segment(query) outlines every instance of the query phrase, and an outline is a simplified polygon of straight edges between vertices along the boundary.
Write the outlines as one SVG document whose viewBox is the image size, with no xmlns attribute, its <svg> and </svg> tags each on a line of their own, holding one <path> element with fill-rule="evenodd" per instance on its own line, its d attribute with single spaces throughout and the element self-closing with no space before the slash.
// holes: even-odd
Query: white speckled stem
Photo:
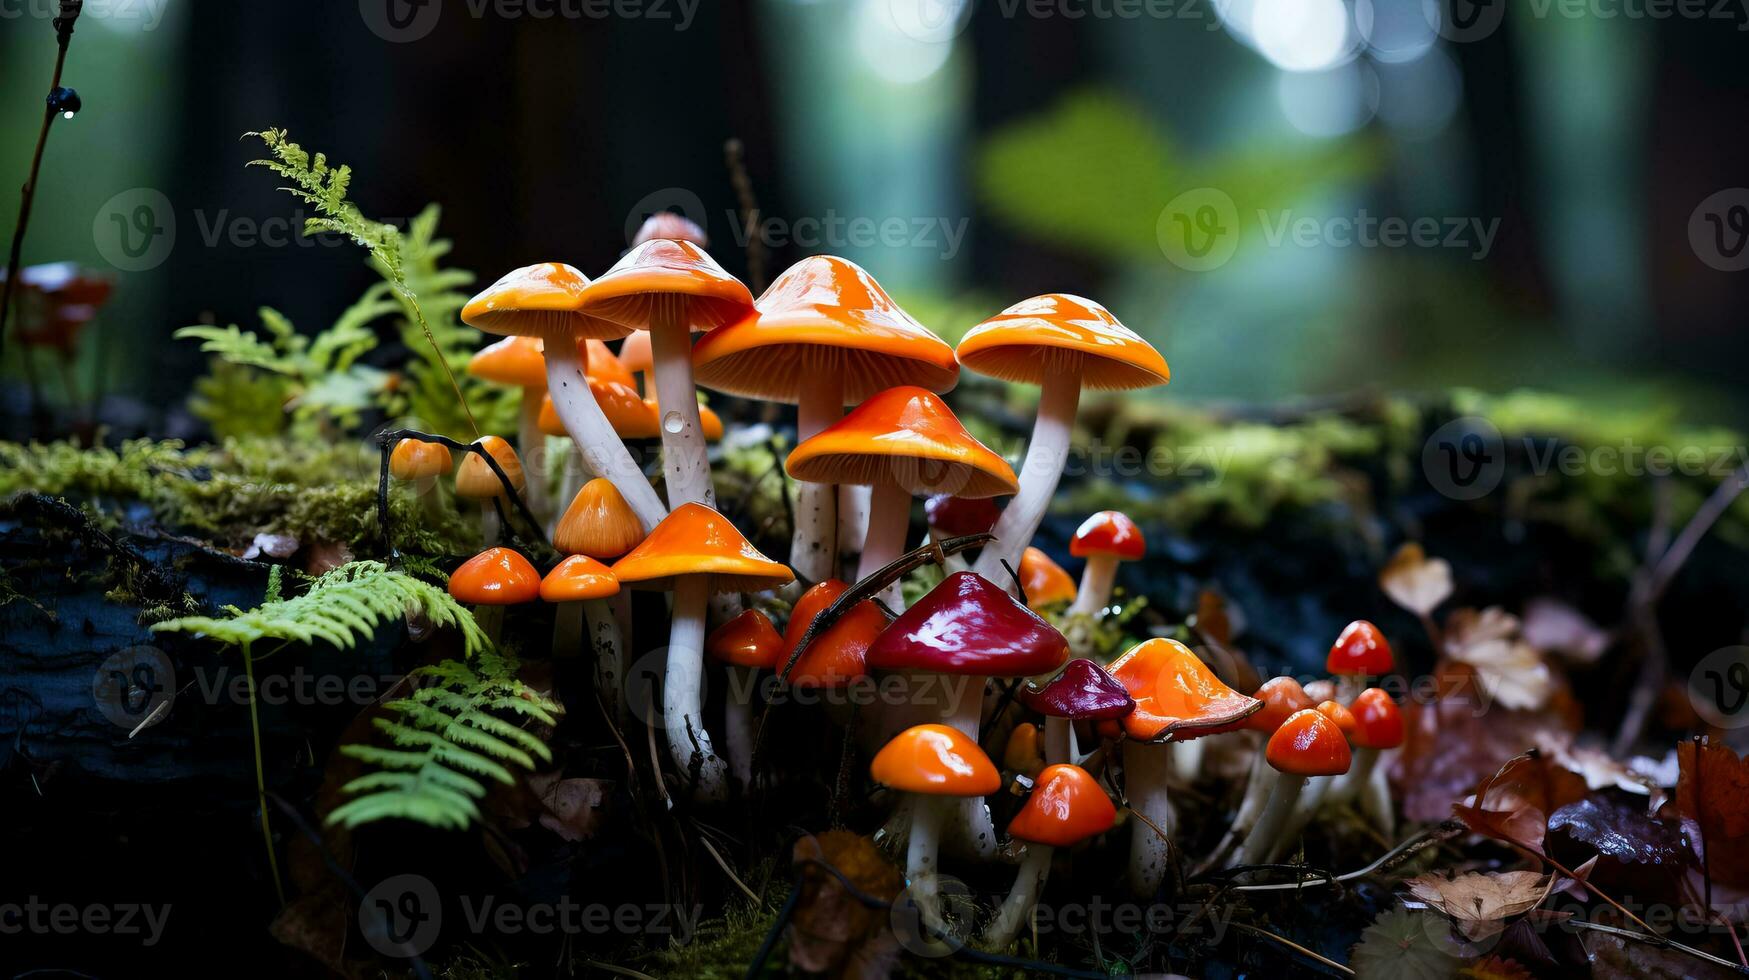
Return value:
<svg viewBox="0 0 1749 980">
<path fill-rule="evenodd" d="M 1028 843 L 1026 855 L 1018 870 L 1014 884 L 995 917 L 988 925 L 982 937 L 983 945 L 995 949 L 1000 949 L 1013 942 L 1021 929 L 1029 920 L 1049 873 L 1054 848 L 1046 844 Z"/>
<path fill-rule="evenodd" d="M 1020 555 L 1033 538 L 1054 494 L 1066 462 L 1080 394 L 1081 369 L 1078 362 L 1071 367 L 1053 372 L 1044 379 L 1035 424 L 1019 477 L 1019 492 L 1009 501 L 992 530 L 995 538 L 980 554 L 972 569 L 985 578 L 1006 587 L 1010 580 L 1001 566 L 1004 560 L 1018 571 Z"/>
<path fill-rule="evenodd" d="M 911 500 L 910 494 L 891 479 L 884 479 L 873 488 L 867 535 L 859 563 L 857 577 L 859 581 L 904 554 Z M 895 582 L 877 596 L 895 612 L 904 610 L 900 582 Z"/>
<path fill-rule="evenodd" d="M 914 798 L 907 854 L 906 873 L 909 883 L 909 890 L 927 934 L 945 934 L 946 928 L 941 912 L 939 898 L 940 889 L 939 844 L 942 827 L 957 800 L 950 797 L 917 794 Z"/>
<path fill-rule="evenodd" d="M 545 391 L 544 386 L 523 386 L 519 415 L 518 448 L 523 460 L 526 477 L 524 496 L 530 511 L 537 520 L 544 521 L 551 515 L 552 500 L 548 489 L 545 446 L 547 438 L 538 425 L 539 411 Z"/>
<path fill-rule="evenodd" d="M 719 800 L 725 797 L 727 770 L 724 760 L 716 753 L 702 719 L 703 648 L 710 585 L 708 575 L 683 575 L 675 583 L 671 630 L 663 688 L 663 720 L 667 744 L 685 785 L 691 785 L 696 777 L 696 795 L 702 800 Z"/>
<path fill-rule="evenodd" d="M 1131 820 L 1131 860 L 1128 879 L 1132 893 L 1140 898 L 1151 898 L 1160 889 L 1170 856 L 1169 839 L 1173 831 L 1173 816 L 1169 793 L 1169 777 L 1174 747 L 1169 743 L 1126 741 L 1123 745 L 1124 782 L 1129 807 L 1146 818 Z"/>
<path fill-rule="evenodd" d="M 670 509 L 692 501 L 715 509 L 715 498 L 692 370 L 690 325 L 676 318 L 668 304 L 657 303 L 650 327 L 654 377 L 661 417 L 659 423 L 663 448 L 664 468 Z"/>
<path fill-rule="evenodd" d="M 574 344 L 560 343 L 547 346 L 545 357 L 548 379 L 548 393 L 553 399 L 555 411 L 573 440 L 583 451 L 591 470 L 613 483 L 649 531 L 667 515 L 667 509 L 597 403 L 588 385 Z"/>
<path fill-rule="evenodd" d="M 956 854 L 982 861 L 995 860 L 999 853 L 998 836 L 988 808 L 982 797 L 968 797 L 952 801 L 953 809 L 948 838 Z M 945 675 L 940 677 L 943 700 L 940 719 L 942 723 L 957 729 L 975 743 L 979 741 L 985 683 L 983 678 Z"/>
<path fill-rule="evenodd" d="M 862 485 L 840 485 L 838 495 L 838 538 L 837 545 L 840 557 L 847 558 L 860 554 L 865 544 L 869 522 L 869 514 L 872 491 L 870 487 Z"/>
<path fill-rule="evenodd" d="M 618 709 L 623 697 L 620 692 L 623 686 L 624 658 L 620 627 L 607 600 L 595 599 L 582 602 L 584 616 L 587 622 L 589 638 L 595 659 L 596 688 L 609 712 L 616 712 L 615 725 L 619 724 Z"/>
<path fill-rule="evenodd" d="M 1280 773 L 1256 824 L 1241 844 L 1234 865 L 1250 865 L 1264 863 L 1285 843 L 1287 826 L 1307 777 L 1288 773 Z"/>
<path fill-rule="evenodd" d="M 756 694 L 758 669 L 750 667 L 731 664 L 726 667 L 730 682 L 725 695 L 725 742 L 732 773 L 744 791 L 752 787 L 753 716 L 752 703 Z"/>
<path fill-rule="evenodd" d="M 838 487 L 833 484 L 798 483 L 796 492 L 795 519 L 791 547 L 791 565 L 797 576 L 813 584 L 836 576 L 838 518 Z M 832 371 L 822 371 L 806 377 L 798 406 L 798 443 L 812 437 L 841 418 L 843 394 L 839 378 Z"/>
<path fill-rule="evenodd" d="M 1119 561 L 1115 556 L 1103 554 L 1088 555 L 1075 601 L 1070 607 L 1069 612 L 1096 616 L 1109 602 L 1112 592 Z"/>
</svg>

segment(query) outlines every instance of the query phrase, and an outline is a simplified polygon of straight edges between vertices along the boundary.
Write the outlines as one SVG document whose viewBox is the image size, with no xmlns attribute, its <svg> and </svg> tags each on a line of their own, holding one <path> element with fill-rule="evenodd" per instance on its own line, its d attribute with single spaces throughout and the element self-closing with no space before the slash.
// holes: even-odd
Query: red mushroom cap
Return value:
<svg viewBox="0 0 1749 980">
<path fill-rule="evenodd" d="M 1339 636 L 1327 656 L 1326 669 L 1330 674 L 1341 676 L 1377 676 L 1390 673 L 1395 667 L 1391 648 L 1379 629 L 1369 621 L 1357 620 L 1348 625 Z"/>
<path fill-rule="evenodd" d="M 1054 847 L 1066 847 L 1109 830 L 1116 821 L 1116 810 L 1107 794 L 1089 773 L 1075 765 L 1057 764 L 1045 768 L 1038 776 L 1035 788 L 1025 804 L 1009 825 L 1009 834 L 1018 839 Z"/>
<path fill-rule="evenodd" d="M 850 587 L 841 580 L 827 579 L 810 588 L 794 605 L 783 639 L 783 652 L 775 667 L 786 682 L 798 688 L 841 688 L 867 673 L 865 661 L 869 646 L 887 625 L 887 618 L 872 601 L 861 601 L 824 632 L 817 634 L 786 674 L 783 669 L 815 619 L 840 598 Z"/>
<path fill-rule="evenodd" d="M 1301 776 L 1331 776 L 1347 772 L 1351 763 L 1351 753 L 1349 745 L 1336 723 L 1315 709 L 1304 709 L 1290 716 L 1268 741 L 1265 756 L 1270 765 L 1281 772 Z"/>
<path fill-rule="evenodd" d="M 1145 554 L 1145 539 L 1139 527 L 1128 517 L 1120 512 L 1107 510 L 1097 513 L 1086 519 L 1077 530 L 1071 542 L 1070 552 L 1073 557 L 1084 557 L 1097 554 L 1112 555 L 1124 560 L 1139 560 Z"/>
<path fill-rule="evenodd" d="M 1316 704 L 1315 709 L 1336 724 L 1346 738 L 1352 736 L 1357 726 L 1355 715 L 1348 708 L 1333 700 L 1326 700 Z"/>
<path fill-rule="evenodd" d="M 883 669 L 904 669 L 989 677 L 1020 677 L 1052 672 L 1064 663 L 1068 653 L 1068 642 L 1053 626 L 984 578 L 970 571 L 951 574 L 890 625 L 868 650 L 867 665 Z"/>
<path fill-rule="evenodd" d="M 1025 707 L 1042 715 L 1079 720 L 1095 720 L 1124 717 L 1134 709 L 1136 703 L 1126 688 L 1108 672 L 1089 659 L 1077 658 L 1069 661 L 1057 676 L 1040 688 L 1029 682 L 1017 692 L 1016 699 Z"/>
<path fill-rule="evenodd" d="M 1357 725 L 1350 737 L 1357 747 L 1372 749 L 1388 749 L 1400 746 L 1405 738 L 1404 722 L 1400 709 L 1387 692 L 1379 688 L 1368 688 L 1353 701 L 1352 711 Z"/>
<path fill-rule="evenodd" d="M 971 498 L 959 497 L 948 494 L 934 494 L 925 500 L 925 511 L 929 526 L 938 529 L 945 535 L 954 537 L 989 532 L 1001 513 L 992 498 Z"/>
<path fill-rule="evenodd" d="M 1314 706 L 1314 703 L 1294 677 L 1279 676 L 1269 680 L 1259 687 L 1254 696 L 1263 702 L 1263 707 L 1247 719 L 1245 728 L 1269 734 L 1273 733 L 1292 713 Z"/>
<path fill-rule="evenodd" d="M 784 645 L 774 626 L 764 612 L 756 609 L 748 609 L 713 630 L 706 639 L 706 653 L 714 659 L 732 665 L 762 669 L 769 669 L 778 664 Z"/>
</svg>

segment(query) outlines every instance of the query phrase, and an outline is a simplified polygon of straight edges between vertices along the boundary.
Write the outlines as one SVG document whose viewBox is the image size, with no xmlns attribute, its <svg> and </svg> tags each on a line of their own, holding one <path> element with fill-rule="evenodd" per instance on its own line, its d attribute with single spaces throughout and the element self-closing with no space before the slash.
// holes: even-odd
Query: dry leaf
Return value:
<svg viewBox="0 0 1749 980">
<path fill-rule="evenodd" d="M 1380 574 L 1379 581 L 1382 588 L 1389 597 L 1400 606 L 1421 616 L 1428 616 L 1453 593 L 1453 579 L 1450 564 L 1442 559 L 1428 559 L 1419 543 L 1410 542 L 1403 545 L 1390 560 Z"/>
<path fill-rule="evenodd" d="M 1453 918 L 1467 937 L 1474 940 L 1497 934 L 1504 929 L 1504 920 L 1523 914 L 1540 903 L 1550 888 L 1550 877 L 1537 872 L 1515 871 L 1500 873 L 1468 873 L 1449 878 L 1434 874 L 1416 876 L 1405 881 L 1411 894 L 1421 901 Z"/>
<path fill-rule="evenodd" d="M 1650 779 L 1616 760 L 1599 748 L 1576 744 L 1566 733 L 1546 732 L 1539 736 L 1536 746 L 1556 763 L 1581 776 L 1590 790 L 1619 789 L 1632 794 L 1649 797 L 1647 811 L 1654 810 L 1664 797 L 1663 791 Z"/>
<path fill-rule="evenodd" d="M 1474 668 L 1479 681 L 1492 699 L 1507 708 L 1532 710 L 1544 707 L 1554 689 L 1554 676 L 1539 652 L 1521 639 L 1519 620 L 1497 607 L 1490 607 L 1478 613 L 1469 609 L 1456 610 L 1446 621 L 1445 652 L 1451 659 Z"/>
<path fill-rule="evenodd" d="M 897 962 L 898 949 L 885 915 L 860 903 L 837 878 L 820 867 L 820 862 L 834 868 L 863 892 L 888 902 L 896 898 L 902 886 L 902 877 L 868 838 L 848 831 L 829 831 L 797 840 L 791 859 L 801 865 L 800 891 L 789 929 L 791 965 L 805 971 L 869 977 L 884 977 Z"/>
<path fill-rule="evenodd" d="M 1530 601 L 1524 606 L 1522 636 L 1533 647 L 1558 654 L 1572 663 L 1587 664 L 1595 662 L 1610 644 L 1610 634 L 1596 625 L 1575 608 L 1553 598 L 1541 597 Z"/>
<path fill-rule="evenodd" d="M 1472 800 L 1453 805 L 1452 812 L 1474 832 L 1542 855 L 1548 815 L 1561 807 L 1584 798 L 1587 793 L 1583 779 L 1533 750 L 1511 760 L 1497 772 L 1479 785 Z"/>
<path fill-rule="evenodd" d="M 527 779 L 545 811 L 539 818 L 540 824 L 567 841 L 574 842 L 594 838 L 606 820 L 608 804 L 612 797 L 613 785 L 612 781 L 588 778 L 554 779 L 531 776 Z"/>
<path fill-rule="evenodd" d="M 1462 975 L 1475 980 L 1533 980 L 1534 974 L 1527 968 L 1513 960 L 1492 955 L 1483 958 L 1465 969 Z"/>
<path fill-rule="evenodd" d="M 1737 887 L 1749 886 L 1749 761 L 1739 757 L 1729 746 L 1702 737 L 1678 744 L 1680 774 L 1675 793 L 1676 811 L 1697 830 L 1695 843 L 1704 860 L 1705 870 L 1716 880 Z"/>
</svg>

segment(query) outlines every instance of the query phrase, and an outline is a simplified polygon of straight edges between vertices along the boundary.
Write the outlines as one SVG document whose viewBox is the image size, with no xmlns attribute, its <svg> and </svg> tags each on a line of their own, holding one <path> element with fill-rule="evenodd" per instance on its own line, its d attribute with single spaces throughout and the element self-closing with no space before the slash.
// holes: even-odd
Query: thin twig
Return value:
<svg viewBox="0 0 1749 980">
<path fill-rule="evenodd" d="M 1726 968 L 1738 974 L 1749 975 L 1749 969 L 1731 961 L 1655 934 L 1649 935 L 1632 930 L 1600 924 L 1577 918 L 1569 918 L 1563 923 L 1588 930 L 1606 933 L 1650 945 L 1669 948 Z"/>
<path fill-rule="evenodd" d="M 1749 485 L 1749 464 L 1745 464 L 1719 485 L 1697 511 L 1656 564 L 1650 578 L 1650 597 L 1656 602 L 1688 559 L 1695 547 Z"/>
<path fill-rule="evenodd" d="M 1230 926 L 1267 938 L 1325 966 L 1348 976 L 1357 976 L 1353 969 L 1329 959 L 1297 943 L 1269 931 L 1242 923 L 1234 922 Z"/>
<path fill-rule="evenodd" d="M 757 895 L 734 873 L 718 850 L 711 843 L 705 834 L 699 833 L 698 839 L 733 883 L 753 902 L 756 908 L 761 907 L 762 903 Z"/>
<path fill-rule="evenodd" d="M 744 145 L 739 138 L 731 138 L 725 142 L 724 151 L 732 185 L 736 194 L 743 229 L 747 230 L 746 245 L 748 276 L 754 294 L 762 293 L 765 288 L 765 269 L 766 259 L 764 238 L 756 231 L 760 216 L 760 211 L 746 166 Z"/>
<path fill-rule="evenodd" d="M 453 452 L 478 454 L 498 480 L 506 496 L 510 499 L 538 542 L 543 545 L 547 544 L 540 522 L 536 519 L 498 461 L 477 443 L 463 443 L 444 436 L 411 429 L 397 429 L 383 432 L 378 435 L 380 458 L 378 495 L 379 523 L 383 536 L 385 550 L 391 558 L 398 554 L 393 545 L 388 504 L 389 461 L 394 445 L 403 439 L 409 439 L 442 445 Z"/>
</svg>

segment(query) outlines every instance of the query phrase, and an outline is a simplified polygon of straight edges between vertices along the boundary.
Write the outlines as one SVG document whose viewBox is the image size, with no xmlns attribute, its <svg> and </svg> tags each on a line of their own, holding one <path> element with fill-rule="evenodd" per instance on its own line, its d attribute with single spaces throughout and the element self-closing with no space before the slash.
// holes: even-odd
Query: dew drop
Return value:
<svg viewBox="0 0 1749 980">
<path fill-rule="evenodd" d="M 684 421 L 681 415 L 678 411 L 671 411 L 665 414 L 663 421 L 663 426 L 666 431 L 671 434 L 678 434 L 684 429 Z"/>
</svg>

